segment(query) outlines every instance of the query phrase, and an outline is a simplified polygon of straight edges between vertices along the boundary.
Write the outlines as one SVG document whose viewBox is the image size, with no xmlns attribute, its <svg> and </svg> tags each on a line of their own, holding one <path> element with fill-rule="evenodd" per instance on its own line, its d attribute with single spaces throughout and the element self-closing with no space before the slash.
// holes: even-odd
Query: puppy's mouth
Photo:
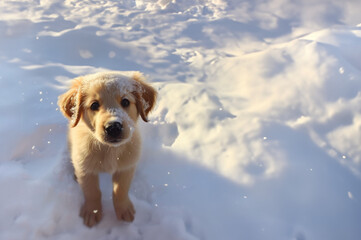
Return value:
<svg viewBox="0 0 361 240">
<path fill-rule="evenodd" d="M 111 146 L 116 147 L 117 147 L 129 141 L 130 137 L 124 138 L 123 137 L 115 139 L 107 138 L 109 137 L 105 136 L 105 143 L 106 143 Z"/>
<path fill-rule="evenodd" d="M 115 139 L 110 137 L 106 135 L 104 140 L 108 145 L 116 147 L 126 142 L 124 138 L 120 137 L 121 138 L 117 138 Z"/>
<path fill-rule="evenodd" d="M 111 140 L 107 139 L 106 138 L 106 142 L 113 144 L 116 144 L 121 142 L 122 141 L 121 137 L 120 139 L 109 139 Z"/>
</svg>

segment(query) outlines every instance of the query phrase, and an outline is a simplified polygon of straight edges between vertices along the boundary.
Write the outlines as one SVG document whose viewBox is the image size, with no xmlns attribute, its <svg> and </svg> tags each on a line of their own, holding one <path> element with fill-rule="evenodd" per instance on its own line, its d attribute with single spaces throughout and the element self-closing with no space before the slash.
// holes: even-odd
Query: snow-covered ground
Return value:
<svg viewBox="0 0 361 240">
<path fill-rule="evenodd" d="M 6 0 L 0 2 L 0 153 L 0 240 L 45 239 L 106 239 L 183 240 L 187 239 L 222 240 L 256 239 L 317 240 L 361 240 L 361 5 L 359 0 L 255 0 L 102 0 Z M 140 123 L 143 140 L 143 155 L 130 192 L 137 211 L 133 224 L 118 223 L 112 207 L 110 177 L 105 174 L 101 176 L 104 211 L 103 222 L 91 229 L 86 228 L 78 214 L 82 198 L 79 187 L 73 180 L 66 153 L 66 120 L 57 109 L 57 96 L 65 91 L 65 86 L 74 76 L 106 70 L 142 70 L 159 92 L 159 102 L 150 117 L 150 123 Z"/>
</svg>

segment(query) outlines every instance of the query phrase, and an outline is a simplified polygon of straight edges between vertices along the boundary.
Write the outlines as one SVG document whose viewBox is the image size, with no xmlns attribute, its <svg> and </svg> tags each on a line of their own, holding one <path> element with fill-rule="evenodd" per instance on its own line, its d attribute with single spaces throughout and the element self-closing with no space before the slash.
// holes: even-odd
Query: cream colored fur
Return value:
<svg viewBox="0 0 361 240">
<path fill-rule="evenodd" d="M 86 226 L 91 227 L 98 223 L 102 217 L 101 192 L 99 186 L 98 173 L 105 172 L 112 174 L 113 188 L 113 203 L 117 219 L 130 222 L 134 220 L 135 210 L 133 205 L 128 196 L 130 186 L 140 154 L 141 140 L 137 124 L 139 116 L 146 122 L 149 111 L 154 107 L 157 92 L 150 86 L 142 81 L 142 74 L 136 73 L 128 77 L 119 72 L 106 72 L 85 76 L 74 79 L 71 87 L 67 92 L 60 96 L 58 103 L 62 113 L 70 120 L 68 138 L 68 142 L 72 163 L 74 167 L 76 178 L 84 194 L 84 203 L 81 208 L 80 215 L 83 219 Z M 119 121 L 122 125 L 122 133 L 120 138 L 115 142 L 108 141 L 104 126 L 114 121 Z M 126 98 L 129 102 L 129 106 L 125 107 L 120 103 Z M 93 110 L 91 105 L 95 102 L 99 103 L 99 109 Z"/>
</svg>

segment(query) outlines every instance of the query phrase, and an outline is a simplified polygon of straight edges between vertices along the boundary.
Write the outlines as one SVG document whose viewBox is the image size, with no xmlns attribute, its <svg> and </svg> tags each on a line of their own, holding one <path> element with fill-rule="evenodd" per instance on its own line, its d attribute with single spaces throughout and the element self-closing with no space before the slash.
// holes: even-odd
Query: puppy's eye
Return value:
<svg viewBox="0 0 361 240">
<path fill-rule="evenodd" d="M 90 107 L 91 110 L 93 111 L 97 111 L 98 110 L 100 106 L 99 102 L 96 101 L 92 103 Z"/>
<path fill-rule="evenodd" d="M 121 106 L 125 108 L 129 106 L 130 105 L 130 101 L 128 99 L 124 98 L 123 100 L 122 98 L 121 105 Z"/>
</svg>

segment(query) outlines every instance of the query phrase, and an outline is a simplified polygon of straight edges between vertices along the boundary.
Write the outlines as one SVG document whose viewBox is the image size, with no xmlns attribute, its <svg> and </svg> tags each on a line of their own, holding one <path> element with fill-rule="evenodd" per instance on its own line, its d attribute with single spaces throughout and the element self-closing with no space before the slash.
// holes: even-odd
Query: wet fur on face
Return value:
<svg viewBox="0 0 361 240">
<path fill-rule="evenodd" d="M 141 144 L 137 123 L 139 116 L 146 122 L 148 114 L 154 106 L 156 99 L 156 91 L 143 81 L 143 77 L 139 72 L 125 75 L 121 72 L 104 72 L 80 77 L 73 80 L 70 89 L 59 97 L 58 104 L 62 113 L 69 119 L 68 143 L 75 176 L 83 191 L 85 200 L 80 212 L 86 226 L 91 227 L 98 223 L 102 217 L 101 196 L 98 180 L 98 173 L 107 172 L 113 175 L 113 202 L 117 218 L 124 221 L 133 221 L 135 212 L 134 208 L 128 196 L 129 188 L 139 156 Z"/>
</svg>

